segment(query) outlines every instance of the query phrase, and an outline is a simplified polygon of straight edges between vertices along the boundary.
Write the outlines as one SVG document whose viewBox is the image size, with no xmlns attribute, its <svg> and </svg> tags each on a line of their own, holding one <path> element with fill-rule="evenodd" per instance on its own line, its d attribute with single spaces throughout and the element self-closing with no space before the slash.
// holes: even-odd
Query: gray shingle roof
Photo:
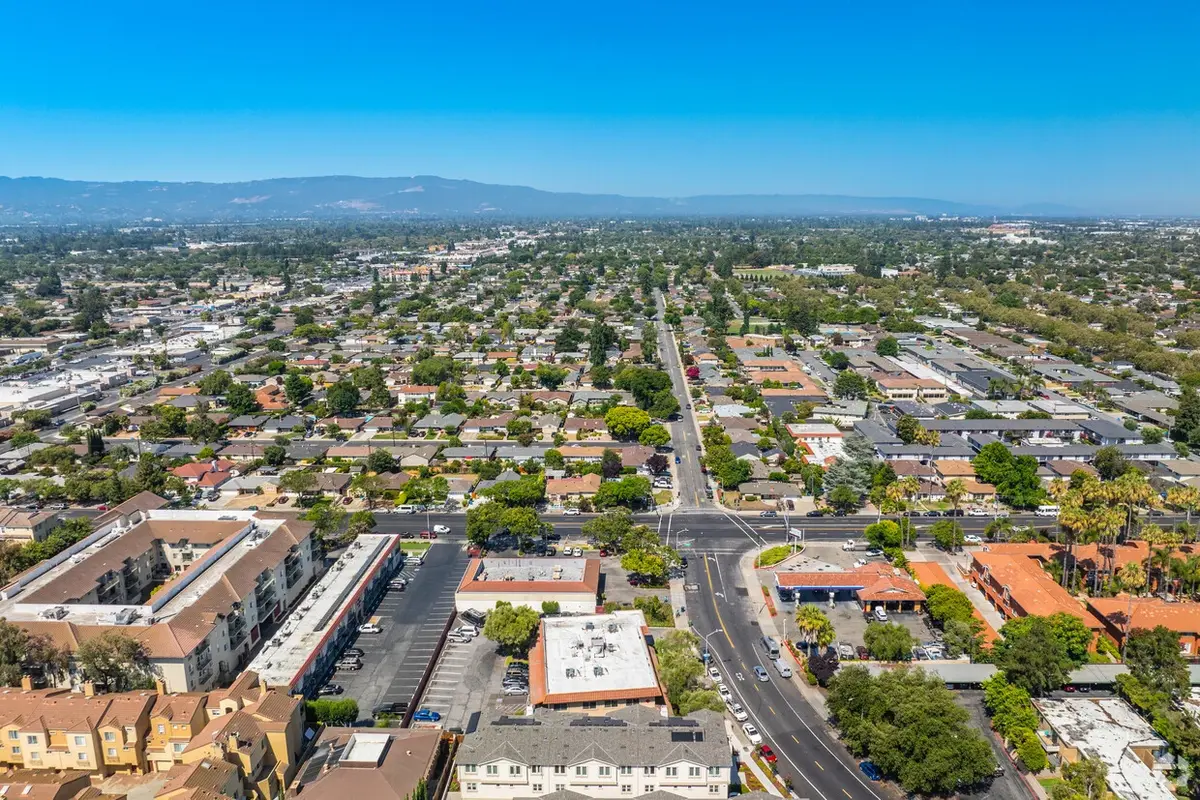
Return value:
<svg viewBox="0 0 1200 800">
<path fill-rule="evenodd" d="M 686 718 L 664 718 L 656 710 L 640 706 L 630 706 L 600 717 L 564 712 L 539 712 L 533 717 L 508 717 L 492 713 L 483 718 L 475 732 L 466 737 L 458 755 L 459 764 L 483 764 L 499 759 L 508 759 L 527 764 L 552 765 L 570 765 L 593 759 L 621 766 L 657 766 L 683 761 L 705 766 L 726 766 L 729 761 L 729 746 L 721 715 L 708 711 L 700 711 Z"/>
</svg>

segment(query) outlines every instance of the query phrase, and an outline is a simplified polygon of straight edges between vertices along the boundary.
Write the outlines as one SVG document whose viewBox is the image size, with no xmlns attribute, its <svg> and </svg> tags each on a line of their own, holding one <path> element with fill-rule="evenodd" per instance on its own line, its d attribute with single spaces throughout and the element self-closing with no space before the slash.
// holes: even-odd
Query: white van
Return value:
<svg viewBox="0 0 1200 800">
<path fill-rule="evenodd" d="M 880 622 L 887 622 L 888 618 L 887 612 L 883 606 L 876 606 L 873 610 L 873 615 L 876 620 Z"/>
<path fill-rule="evenodd" d="M 773 664 L 781 678 L 791 678 L 793 673 L 789 665 L 781 658 L 773 660 Z"/>
<path fill-rule="evenodd" d="M 1036 515 L 1042 517 L 1057 517 L 1060 510 L 1058 505 L 1039 505 L 1035 513 Z"/>
</svg>

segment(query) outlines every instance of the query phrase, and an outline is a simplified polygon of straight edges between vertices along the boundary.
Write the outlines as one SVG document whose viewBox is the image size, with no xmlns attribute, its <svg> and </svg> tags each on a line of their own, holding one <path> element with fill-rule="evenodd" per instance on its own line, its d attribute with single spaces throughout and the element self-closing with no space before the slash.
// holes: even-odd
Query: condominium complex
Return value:
<svg viewBox="0 0 1200 800">
<path fill-rule="evenodd" d="M 530 798 L 566 791 L 593 798 L 631 798 L 655 792 L 664 792 L 684 798 L 726 798 L 731 777 L 732 759 L 722 715 L 704 710 L 685 718 L 665 717 L 656 709 L 633 705 L 602 716 L 547 711 L 524 717 L 486 716 L 473 733 L 467 735 L 457 757 L 457 776 L 464 798 Z"/>
</svg>

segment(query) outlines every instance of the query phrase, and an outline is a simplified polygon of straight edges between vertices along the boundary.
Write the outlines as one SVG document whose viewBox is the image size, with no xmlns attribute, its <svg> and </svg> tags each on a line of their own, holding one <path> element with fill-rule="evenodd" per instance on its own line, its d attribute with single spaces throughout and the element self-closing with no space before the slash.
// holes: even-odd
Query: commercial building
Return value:
<svg viewBox="0 0 1200 800">
<path fill-rule="evenodd" d="M 544 602 L 558 603 L 560 612 L 574 614 L 591 614 L 596 610 L 600 579 L 600 562 L 596 559 L 570 558 L 486 558 L 471 559 L 455 594 L 456 609 L 460 612 L 470 609 L 486 612 L 494 608 L 497 602 L 503 601 L 515 606 L 526 605 L 540 611 Z"/>
<path fill-rule="evenodd" d="M 467 735 L 457 755 L 457 778 L 464 798 L 534 798 L 565 791 L 587 798 L 635 798 L 657 792 L 684 798 L 726 798 L 732 766 L 730 746 L 721 714 L 703 710 L 685 718 L 665 717 L 652 708 L 630 707 L 599 717 L 559 712 L 546 712 L 524 717 L 486 715 L 473 733 Z"/>
<path fill-rule="evenodd" d="M 428 797 L 441 797 L 441 785 L 448 773 L 447 741 L 440 730 L 424 728 L 369 730 L 357 728 L 326 727 L 322 729 L 312 749 L 312 754 L 301 766 L 288 790 L 288 797 L 302 796 L 310 800 L 347 800 L 351 798 L 378 800 L 407 800 L 424 781 Z"/>
<path fill-rule="evenodd" d="M 1099 634 L 1105 625 L 1059 584 L 1041 565 L 1043 560 L 1056 555 L 1046 545 L 991 545 L 991 552 L 978 551 L 973 554 L 970 573 L 971 580 L 1006 620 L 1031 615 L 1046 616 L 1060 612 L 1077 617 L 1095 634 Z"/>
<path fill-rule="evenodd" d="M 0 590 L 0 616 L 36 634 L 44 634 L 73 653 L 82 642 L 114 630 L 141 642 L 149 656 L 151 669 L 170 691 L 201 691 L 229 683 L 248 661 L 252 651 L 289 615 L 311 582 L 318 568 L 318 554 L 310 523 L 247 511 L 179 511 L 157 508 L 149 497 L 139 496 L 96 520 L 93 534 L 19 576 Z"/>
<path fill-rule="evenodd" d="M 1098 758 L 1107 768 L 1107 785 L 1114 795 L 1122 800 L 1173 800 L 1176 796 L 1164 774 L 1175 765 L 1166 743 L 1130 705 L 1120 698 L 1035 699 L 1034 704 L 1046 726 L 1037 732 L 1047 752 L 1066 763 L 1073 763 L 1084 757 Z"/>
<path fill-rule="evenodd" d="M 776 589 L 781 599 L 799 602 L 822 602 L 831 600 L 855 600 L 865 613 L 879 607 L 889 611 L 922 611 L 926 598 L 919 585 L 905 573 L 885 563 L 873 562 L 848 570 L 797 571 L 775 571 Z"/>
<path fill-rule="evenodd" d="M 399 534 L 361 534 L 313 587 L 274 635 L 269 637 L 249 667 L 260 675 L 265 685 L 293 693 L 312 693 L 328 675 L 344 647 L 385 591 L 388 579 L 398 570 L 404 559 Z"/>
<path fill-rule="evenodd" d="M 613 613 L 573 617 L 544 617 L 540 623 L 538 640 L 529 653 L 530 705 L 558 708 L 602 709 L 642 703 L 660 705 L 666 694 L 658 676 L 656 660 L 651 649 L 649 632 L 641 611 L 618 611 Z"/>
</svg>

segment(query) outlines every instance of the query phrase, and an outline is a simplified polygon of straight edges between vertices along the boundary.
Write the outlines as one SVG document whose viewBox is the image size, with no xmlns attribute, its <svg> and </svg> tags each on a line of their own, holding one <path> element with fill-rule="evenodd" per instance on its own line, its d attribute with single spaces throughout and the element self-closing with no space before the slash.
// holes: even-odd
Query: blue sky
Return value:
<svg viewBox="0 0 1200 800">
<path fill-rule="evenodd" d="M 1117 2 L 965 3 L 601 3 L 274 3 L 67 2 L 6 5 L 6 44 L 0 58 L 0 174 L 90 179 L 229 180 L 319 174 L 396 175 L 429 174 L 563 190 L 666 195 L 754 192 L 924 196 L 985 203 L 1057 202 L 1099 211 L 1200 213 L 1200 62 L 1196 40 L 1200 9 L 1194 2 L 1135 6 Z"/>
</svg>

